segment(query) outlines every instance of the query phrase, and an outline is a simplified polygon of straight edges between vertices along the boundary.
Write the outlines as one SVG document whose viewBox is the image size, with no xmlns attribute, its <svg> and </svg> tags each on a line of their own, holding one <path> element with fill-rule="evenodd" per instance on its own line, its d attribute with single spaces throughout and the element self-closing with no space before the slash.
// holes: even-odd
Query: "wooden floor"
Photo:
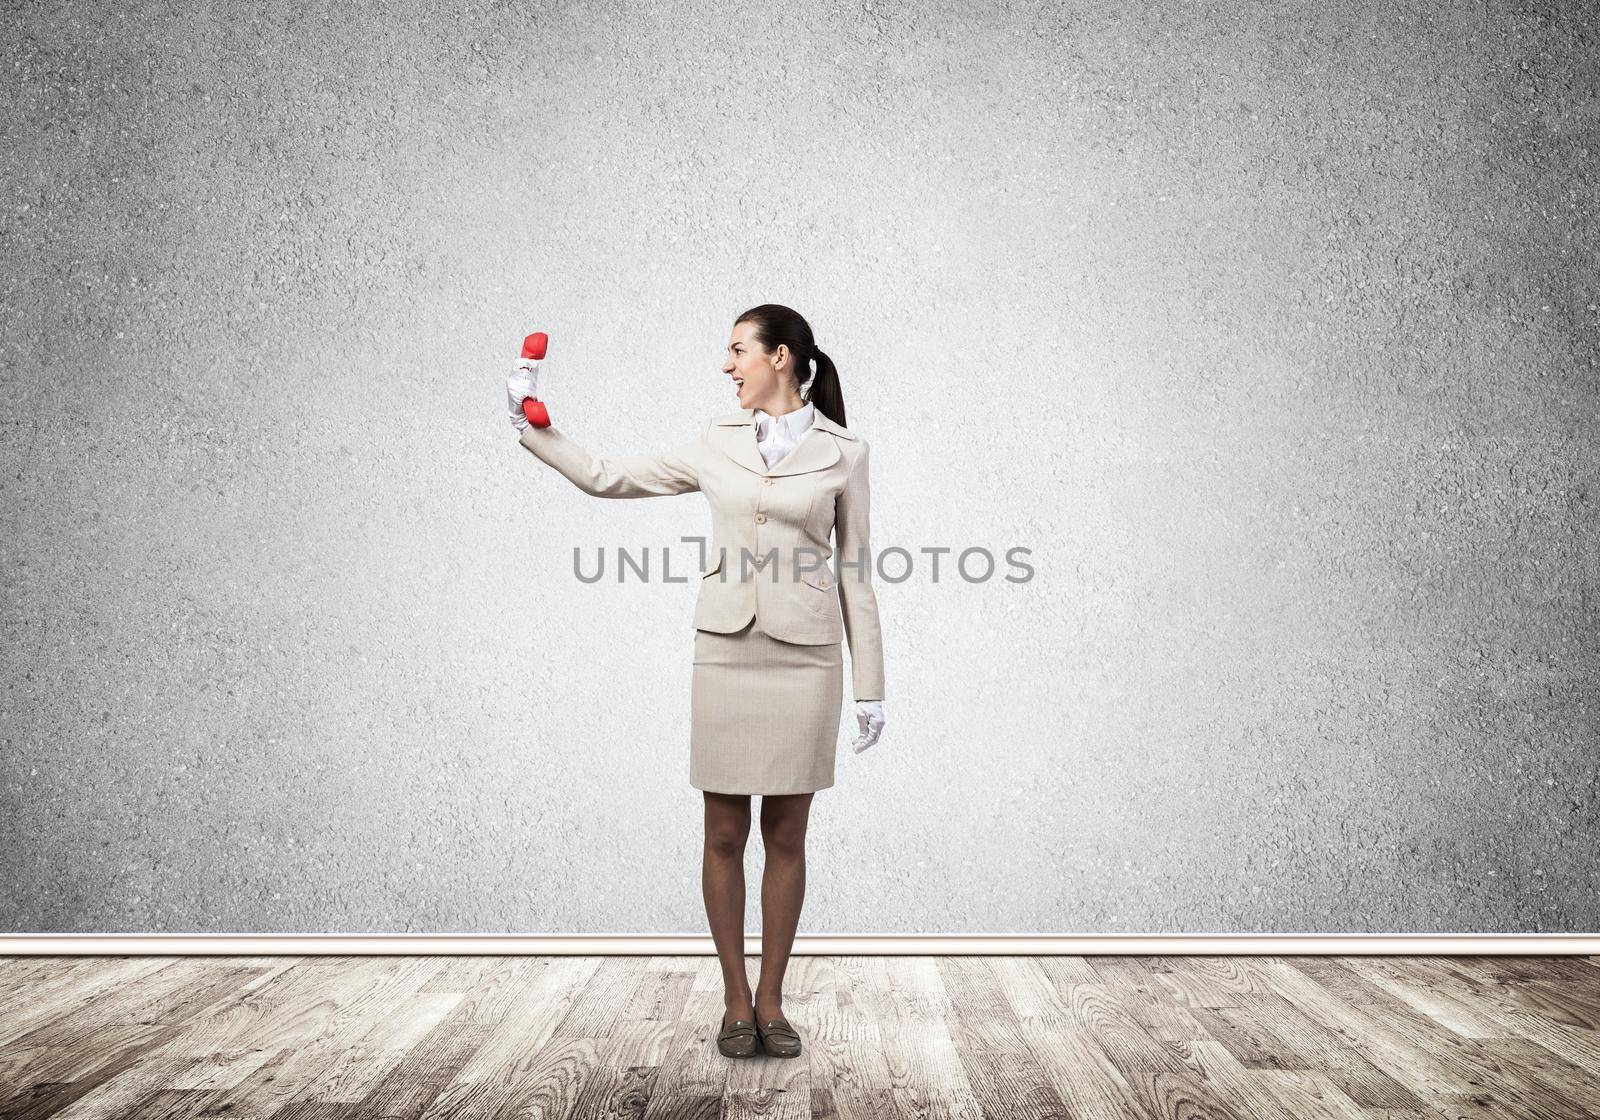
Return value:
<svg viewBox="0 0 1600 1120">
<path fill-rule="evenodd" d="M 450 1118 L 485 1117 L 1044 1117 L 1281 1120 L 1320 1118 L 1600 1118 L 1600 965 L 1594 958 L 797 957 L 788 970 L 784 1010 L 804 1039 L 800 1059 L 723 1059 L 713 1041 L 723 999 L 714 957 L 0 958 L 0 1117 Z"/>
</svg>

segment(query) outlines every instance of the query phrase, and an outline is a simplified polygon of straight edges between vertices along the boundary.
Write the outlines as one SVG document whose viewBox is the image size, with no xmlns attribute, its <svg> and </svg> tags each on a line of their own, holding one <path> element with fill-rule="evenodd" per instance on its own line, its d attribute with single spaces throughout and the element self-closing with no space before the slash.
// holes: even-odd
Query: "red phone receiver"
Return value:
<svg viewBox="0 0 1600 1120">
<path fill-rule="evenodd" d="M 548 344 L 548 335 L 542 331 L 526 335 L 522 346 L 521 358 L 542 361 L 546 355 Z M 522 406 L 525 417 L 534 427 L 545 428 L 550 426 L 550 420 L 546 406 L 535 398 L 523 398 Z"/>
</svg>

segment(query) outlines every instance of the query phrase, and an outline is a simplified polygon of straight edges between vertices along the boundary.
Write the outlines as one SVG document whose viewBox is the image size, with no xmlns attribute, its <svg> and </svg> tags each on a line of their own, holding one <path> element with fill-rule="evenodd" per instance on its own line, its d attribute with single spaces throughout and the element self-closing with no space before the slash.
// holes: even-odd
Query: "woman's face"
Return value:
<svg viewBox="0 0 1600 1120">
<path fill-rule="evenodd" d="M 776 352 L 768 353 L 755 338 L 757 324 L 742 321 L 733 328 L 723 369 L 735 383 L 739 407 L 767 409 L 768 404 L 776 405 L 786 399 L 785 379 L 789 378 L 789 349 L 781 345 Z"/>
</svg>

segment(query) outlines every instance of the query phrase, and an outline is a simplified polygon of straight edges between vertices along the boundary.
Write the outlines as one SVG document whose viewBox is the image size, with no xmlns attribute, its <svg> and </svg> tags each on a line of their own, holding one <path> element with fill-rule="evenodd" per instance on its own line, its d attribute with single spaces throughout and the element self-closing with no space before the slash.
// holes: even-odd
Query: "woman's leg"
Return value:
<svg viewBox="0 0 1600 1120">
<path fill-rule="evenodd" d="M 725 1025 L 737 1018 L 752 1019 L 754 1014 L 752 995 L 745 967 L 744 942 L 745 879 L 744 856 L 751 820 L 750 796 L 704 792 L 705 811 L 702 888 L 710 928 L 723 971 L 725 991 Z"/>
<path fill-rule="evenodd" d="M 754 998 L 754 1009 L 758 1023 L 782 1016 L 782 985 L 804 898 L 805 882 L 805 839 L 813 793 L 762 796 L 760 821 L 765 853 L 765 868 L 762 884 L 762 966 Z"/>
</svg>

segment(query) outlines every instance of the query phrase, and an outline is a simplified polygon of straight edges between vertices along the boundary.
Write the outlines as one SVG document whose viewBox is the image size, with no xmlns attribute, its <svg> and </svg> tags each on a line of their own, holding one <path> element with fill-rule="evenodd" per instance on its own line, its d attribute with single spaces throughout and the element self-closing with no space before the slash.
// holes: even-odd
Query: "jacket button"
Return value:
<svg viewBox="0 0 1600 1120">
<path fill-rule="evenodd" d="M 755 521 L 758 523 L 764 523 L 766 519 L 764 514 L 758 513 L 755 517 Z"/>
<path fill-rule="evenodd" d="M 769 486 L 773 484 L 771 477 L 763 477 L 762 482 L 763 485 Z"/>
</svg>

